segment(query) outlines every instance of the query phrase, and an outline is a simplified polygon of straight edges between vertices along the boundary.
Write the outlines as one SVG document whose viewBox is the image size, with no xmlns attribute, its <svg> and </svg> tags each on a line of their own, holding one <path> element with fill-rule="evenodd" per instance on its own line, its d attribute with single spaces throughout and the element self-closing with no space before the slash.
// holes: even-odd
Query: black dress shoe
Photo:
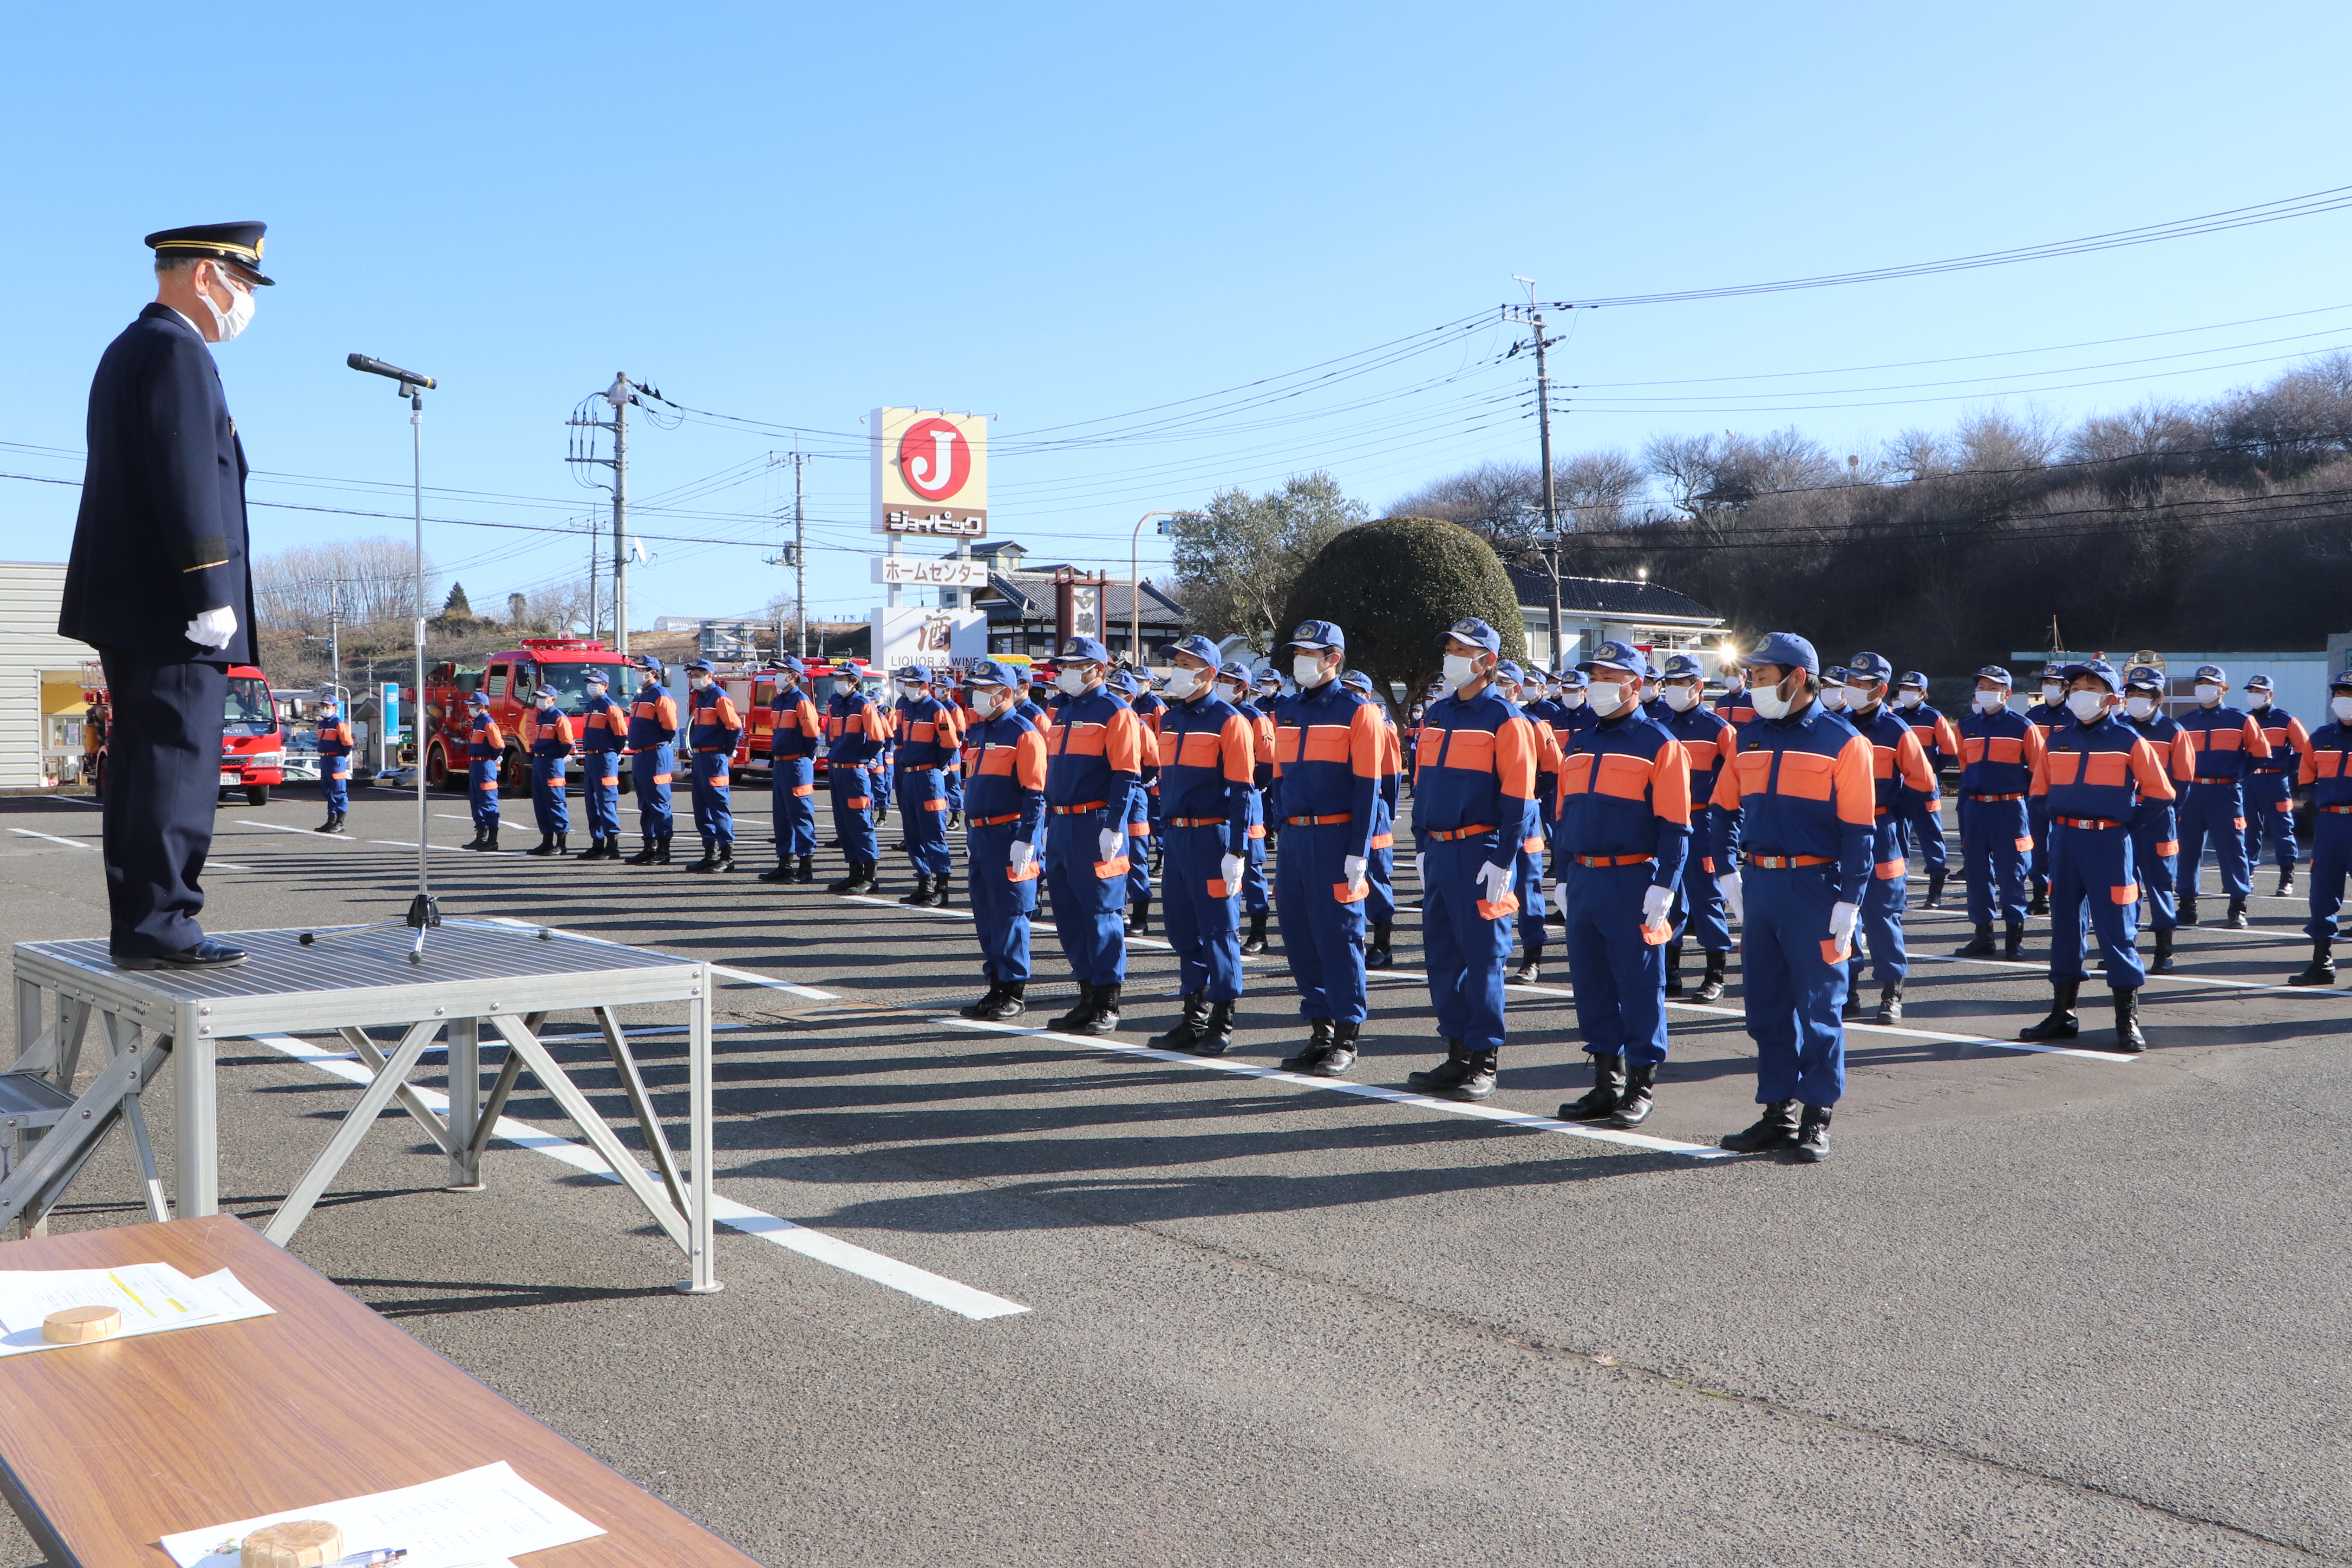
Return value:
<svg viewBox="0 0 2352 1568">
<path fill-rule="evenodd" d="M 151 956 L 118 957 L 113 960 L 117 967 L 127 970 L 142 971 L 173 967 L 200 967 L 233 965 L 246 962 L 247 952 L 208 938 L 201 939 L 194 946 L 177 952 Z"/>
</svg>

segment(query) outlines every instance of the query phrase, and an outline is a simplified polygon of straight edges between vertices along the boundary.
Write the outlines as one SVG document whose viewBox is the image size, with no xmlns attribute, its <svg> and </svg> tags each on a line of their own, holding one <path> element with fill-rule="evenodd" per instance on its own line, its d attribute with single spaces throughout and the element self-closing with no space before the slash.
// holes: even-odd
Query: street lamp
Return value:
<svg viewBox="0 0 2352 1568">
<path fill-rule="evenodd" d="M 1130 656 L 1139 670 L 1144 667 L 1140 632 L 1139 535 L 1142 525 L 1155 518 L 1170 518 L 1180 514 L 1175 510 L 1161 510 L 1146 513 L 1138 521 L 1131 535 L 1131 574 Z"/>
</svg>

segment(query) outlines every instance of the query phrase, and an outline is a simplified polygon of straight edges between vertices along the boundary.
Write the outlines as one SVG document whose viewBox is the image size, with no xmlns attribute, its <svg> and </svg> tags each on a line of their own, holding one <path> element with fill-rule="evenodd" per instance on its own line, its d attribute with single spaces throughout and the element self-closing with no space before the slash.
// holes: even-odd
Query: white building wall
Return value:
<svg viewBox="0 0 2352 1568">
<path fill-rule="evenodd" d="M 0 563 L 0 789 L 37 788 L 42 784 L 40 703 L 41 672 L 78 671 L 84 662 L 97 658 L 95 648 L 56 633 L 67 567 L 56 563 Z"/>
</svg>

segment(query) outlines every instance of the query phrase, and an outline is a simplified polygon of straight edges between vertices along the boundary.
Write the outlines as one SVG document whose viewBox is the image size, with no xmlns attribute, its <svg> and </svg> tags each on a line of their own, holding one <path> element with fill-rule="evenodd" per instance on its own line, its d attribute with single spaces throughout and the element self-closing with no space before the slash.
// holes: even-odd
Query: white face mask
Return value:
<svg viewBox="0 0 2352 1568">
<path fill-rule="evenodd" d="M 2352 698 L 2338 696 L 2330 699 L 2330 710 L 2340 722 L 2352 723 Z"/>
<path fill-rule="evenodd" d="M 2059 684 L 2044 682 L 2040 688 L 2041 700 L 2046 706 L 2059 706 L 2063 694 L 2063 688 Z"/>
<path fill-rule="evenodd" d="M 1981 712 L 1989 714 L 2003 710 L 2008 706 L 2008 696 L 2006 692 L 1995 690 L 1990 691 L 1981 689 L 1975 693 L 1975 706 Z"/>
<path fill-rule="evenodd" d="M 708 686 L 710 682 L 708 676 L 700 674 L 694 674 L 689 676 L 689 685 L 691 689 L 698 690 Z"/>
<path fill-rule="evenodd" d="M 214 319 L 218 342 L 226 342 L 236 337 L 252 321 L 256 309 L 255 296 L 251 289 L 242 289 L 230 282 L 224 270 L 218 276 L 220 283 L 231 297 L 231 303 L 226 312 L 213 302 L 209 289 L 200 289 L 196 292 Z"/>
<path fill-rule="evenodd" d="M 1571 710 L 1587 706 L 1588 699 L 1586 691 L 1580 689 L 1574 690 L 1564 690 L 1560 700 L 1562 707 Z"/>
<path fill-rule="evenodd" d="M 2223 693 L 2223 689 L 2218 685 L 2208 683 L 2200 683 L 2195 688 L 2195 695 L 2200 703 L 2209 705 L 2217 703 Z"/>
<path fill-rule="evenodd" d="M 1245 700 L 1246 695 L 1242 688 L 1231 683 L 1221 683 L 1217 689 L 1218 695 L 1230 703 L 1239 705 Z"/>
<path fill-rule="evenodd" d="M 1861 710 L 1872 705 L 1880 699 L 1873 695 L 1874 688 L 1867 688 L 1848 686 L 1845 695 L 1845 707 L 1852 710 Z"/>
<path fill-rule="evenodd" d="M 1832 711 L 1843 710 L 1846 702 L 1846 689 L 1841 685 L 1824 687 L 1818 696 L 1822 706 Z M 1759 695 L 1759 712 L 1763 712 Z"/>
<path fill-rule="evenodd" d="M 1058 689 L 1066 696 L 1075 697 L 1085 692 L 1087 684 L 1084 675 L 1075 668 L 1065 668 L 1057 674 L 1055 682 Z"/>
<path fill-rule="evenodd" d="M 1897 700 L 1898 705 L 1906 710 L 1916 709 L 1923 703 L 1923 694 L 1915 690 L 1906 690 L 1899 694 Z"/>
<path fill-rule="evenodd" d="M 1445 683 L 1452 689 L 1459 690 L 1477 679 L 1473 657 L 1447 654 L 1443 658 L 1443 677 Z"/>
<path fill-rule="evenodd" d="M 2256 692 L 2250 695 L 2248 705 L 2252 711 L 2261 711 L 2272 706 L 2273 697 L 2270 693 Z"/>
<path fill-rule="evenodd" d="M 542 691 L 536 696 L 535 700 L 536 706 L 543 710 L 551 709 L 554 705 L 554 700 L 552 693 Z"/>
<path fill-rule="evenodd" d="M 1319 656 L 1302 655 L 1294 658 L 1293 679 L 1302 692 L 1322 685 L 1328 678 L 1321 665 Z"/>
<path fill-rule="evenodd" d="M 1167 696 L 1172 700 L 1189 700 L 1202 690 L 1205 672 L 1178 667 L 1171 672 L 1166 688 Z"/>
<path fill-rule="evenodd" d="M 2100 693 L 2078 690 L 2069 694 L 2064 705 L 2078 721 L 2088 724 L 2105 711 L 2105 698 Z"/>
<path fill-rule="evenodd" d="M 2126 710 L 2129 717 L 2136 720 L 2147 719 L 2155 710 L 2155 701 L 2152 698 L 2135 696 L 2126 699 Z"/>
<path fill-rule="evenodd" d="M 1594 712 L 1605 716 L 1613 714 L 1625 700 L 1631 688 L 1620 683 L 1595 681 L 1587 688 L 1588 699 Z"/>
<path fill-rule="evenodd" d="M 1696 687 L 1675 686 L 1671 685 L 1663 688 L 1660 694 L 1663 701 L 1675 712 L 1689 711 L 1698 701 L 1698 691 Z"/>
<path fill-rule="evenodd" d="M 1791 708 L 1791 700 L 1782 695 L 1778 686 L 1754 688 L 1751 696 L 1757 715 L 1767 720 L 1780 720 L 1787 717 Z"/>
</svg>

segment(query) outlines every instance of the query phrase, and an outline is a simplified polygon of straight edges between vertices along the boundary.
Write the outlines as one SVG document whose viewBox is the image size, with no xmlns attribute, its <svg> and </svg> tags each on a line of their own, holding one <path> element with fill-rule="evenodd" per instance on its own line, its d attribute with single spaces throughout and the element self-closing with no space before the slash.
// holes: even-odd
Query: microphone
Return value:
<svg viewBox="0 0 2352 1568">
<path fill-rule="evenodd" d="M 436 384 L 434 378 L 407 371 L 363 354 L 353 353 L 347 356 L 347 366 L 355 370 L 376 374 L 426 389 L 436 389 Z"/>
</svg>

